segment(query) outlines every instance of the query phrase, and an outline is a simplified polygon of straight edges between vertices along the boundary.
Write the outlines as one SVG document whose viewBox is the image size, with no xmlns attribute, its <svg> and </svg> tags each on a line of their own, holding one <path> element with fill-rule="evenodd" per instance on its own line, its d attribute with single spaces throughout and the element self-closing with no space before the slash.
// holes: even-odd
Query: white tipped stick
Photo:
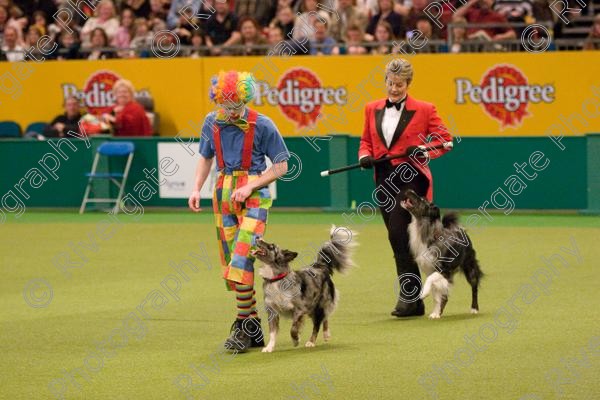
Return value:
<svg viewBox="0 0 600 400">
<path fill-rule="evenodd" d="M 319 174 L 323 177 L 329 176 L 329 171 L 323 171 Z"/>
</svg>

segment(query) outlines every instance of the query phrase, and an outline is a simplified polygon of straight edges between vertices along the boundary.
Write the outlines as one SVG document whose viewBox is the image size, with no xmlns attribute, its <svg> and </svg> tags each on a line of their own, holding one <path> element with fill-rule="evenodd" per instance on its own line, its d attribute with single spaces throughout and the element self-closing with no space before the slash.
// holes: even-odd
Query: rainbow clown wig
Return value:
<svg viewBox="0 0 600 400">
<path fill-rule="evenodd" d="M 255 80 L 253 75 L 247 72 L 229 71 L 221 71 L 211 78 L 211 86 L 209 90 L 209 99 L 219 105 L 229 108 L 238 108 L 248 103 L 253 99 L 255 92 L 254 84 Z"/>
</svg>

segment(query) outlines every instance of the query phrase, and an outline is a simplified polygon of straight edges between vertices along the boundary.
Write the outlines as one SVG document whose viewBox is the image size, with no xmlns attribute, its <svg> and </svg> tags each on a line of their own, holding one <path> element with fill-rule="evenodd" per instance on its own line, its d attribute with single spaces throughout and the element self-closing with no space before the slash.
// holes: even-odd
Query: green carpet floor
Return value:
<svg viewBox="0 0 600 400">
<path fill-rule="evenodd" d="M 277 348 L 271 355 L 255 350 L 247 354 L 227 355 L 220 350 L 235 316 L 233 295 L 225 291 L 218 264 L 211 213 L 147 213 L 138 221 L 120 215 L 117 223 L 101 213 L 84 214 L 28 212 L 19 219 L 0 226 L 0 257 L 3 278 L 0 282 L 0 399 L 271 399 L 505 399 L 509 400 L 600 399 L 600 350 L 599 296 L 600 216 L 521 214 L 506 216 L 496 214 L 487 227 L 470 233 L 486 276 L 480 291 L 480 315 L 469 315 L 470 291 L 462 277 L 458 275 L 443 319 L 431 321 L 424 317 L 400 321 L 388 315 L 395 303 L 394 266 L 385 230 L 379 218 L 352 225 L 360 244 L 355 255 L 358 267 L 345 276 L 333 276 L 340 294 L 340 305 L 331 319 L 332 340 L 325 345 L 319 336 L 316 348 L 293 347 L 289 334 L 290 320 L 283 320 Z M 331 223 L 344 224 L 342 213 L 272 213 L 266 237 L 300 254 L 307 263 L 314 254 L 313 246 L 325 240 Z M 306 323 L 301 344 L 309 337 L 310 325 Z M 258 288 L 259 304 L 262 308 L 262 287 Z"/>
</svg>

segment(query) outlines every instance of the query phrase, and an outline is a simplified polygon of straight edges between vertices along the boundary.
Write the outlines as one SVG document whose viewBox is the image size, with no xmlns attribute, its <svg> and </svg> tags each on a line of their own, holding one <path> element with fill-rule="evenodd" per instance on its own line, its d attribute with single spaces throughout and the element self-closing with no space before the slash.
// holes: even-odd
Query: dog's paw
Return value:
<svg viewBox="0 0 600 400">
<path fill-rule="evenodd" d="M 308 341 L 307 343 L 306 341 L 305 347 L 315 347 L 315 343 L 314 343 L 310 341 Z"/>
<path fill-rule="evenodd" d="M 479 312 L 479 310 L 474 308 L 471 308 L 470 313 L 473 314 L 478 314 Z"/>
<path fill-rule="evenodd" d="M 436 312 L 432 312 L 429 316 L 429 319 L 440 319 L 441 315 L 440 314 Z"/>
<path fill-rule="evenodd" d="M 331 333 L 328 331 L 324 331 L 323 334 L 323 338 L 325 342 L 329 341 L 331 338 Z"/>
<path fill-rule="evenodd" d="M 295 347 L 297 347 L 299 344 L 299 340 L 297 339 L 292 339 L 293 345 Z"/>
<path fill-rule="evenodd" d="M 271 346 L 267 346 L 262 349 L 263 354 L 264 353 L 271 353 L 273 351 L 273 347 Z"/>
</svg>

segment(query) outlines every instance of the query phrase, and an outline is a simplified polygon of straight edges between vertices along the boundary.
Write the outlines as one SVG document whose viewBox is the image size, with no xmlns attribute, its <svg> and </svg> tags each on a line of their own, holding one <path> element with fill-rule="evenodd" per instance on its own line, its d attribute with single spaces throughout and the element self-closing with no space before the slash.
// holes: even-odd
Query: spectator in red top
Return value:
<svg viewBox="0 0 600 400">
<path fill-rule="evenodd" d="M 127 80 L 121 79 L 114 84 L 113 91 L 115 98 L 116 104 L 113 110 L 113 115 L 104 114 L 104 119 L 108 122 L 112 123 L 114 128 L 114 136 L 150 136 L 153 132 L 148 118 L 143 107 L 139 103 L 134 100 L 134 88 L 131 82 Z"/>
<path fill-rule="evenodd" d="M 493 11 L 494 0 L 469 0 L 466 4 L 459 8 L 454 15 L 454 19 L 465 17 L 469 23 L 481 24 L 488 23 L 500 24 L 507 23 L 507 19 L 498 12 Z M 482 37 L 495 41 L 511 39 L 516 39 L 516 33 L 512 28 L 505 26 L 495 26 L 487 28 L 470 28 L 467 33 L 469 38 Z"/>
</svg>

